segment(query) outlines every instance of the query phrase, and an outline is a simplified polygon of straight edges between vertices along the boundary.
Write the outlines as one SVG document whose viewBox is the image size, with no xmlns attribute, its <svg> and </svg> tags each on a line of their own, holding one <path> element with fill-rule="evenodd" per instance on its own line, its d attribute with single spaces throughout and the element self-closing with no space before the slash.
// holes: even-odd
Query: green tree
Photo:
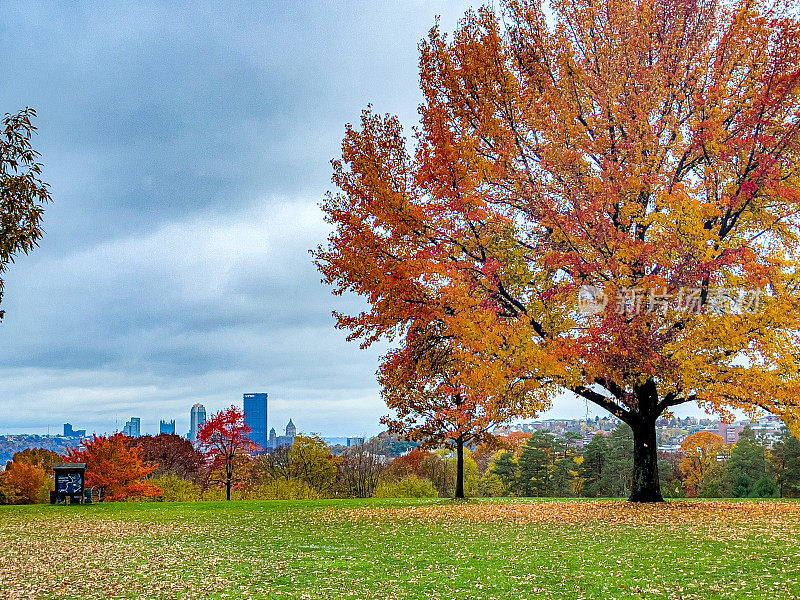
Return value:
<svg viewBox="0 0 800 600">
<path fill-rule="evenodd" d="M 633 431 L 627 424 L 622 424 L 608 436 L 608 458 L 603 479 L 604 495 L 615 497 L 627 497 L 631 492 L 633 484 L 633 462 L 634 440 Z"/>
<path fill-rule="evenodd" d="M 534 436 L 524 445 L 519 461 L 519 484 L 522 495 L 527 496 L 540 497 L 552 495 L 551 476 L 553 471 L 552 464 L 552 444 L 545 436 Z"/>
<path fill-rule="evenodd" d="M 800 442 L 788 429 L 784 429 L 780 440 L 774 444 L 772 451 L 771 468 L 777 483 L 781 497 L 792 498 L 800 498 Z"/>
<path fill-rule="evenodd" d="M 294 478 L 308 485 L 324 497 L 330 496 L 336 482 L 338 470 L 338 460 L 332 456 L 328 445 L 318 435 L 308 436 L 299 435 L 295 439 L 290 454 L 291 467 Z"/>
<path fill-rule="evenodd" d="M 734 497 L 771 497 L 776 489 L 768 484 L 769 476 L 766 449 L 757 439 L 751 427 L 745 427 L 740 436 L 739 440 L 732 451 L 727 471 L 726 491 Z"/>
<path fill-rule="evenodd" d="M 584 460 L 580 470 L 581 477 L 584 481 L 583 495 L 587 497 L 598 497 L 607 495 L 604 485 L 604 478 L 609 455 L 608 443 L 604 434 L 596 434 L 586 446 L 584 450 Z"/>
<path fill-rule="evenodd" d="M 583 434 L 573 431 L 567 431 L 564 435 L 563 439 L 564 455 L 565 456 L 578 454 L 579 445 L 583 438 Z"/>
<path fill-rule="evenodd" d="M 489 473 L 497 477 L 501 482 L 505 490 L 504 495 L 512 495 L 517 491 L 519 475 L 519 465 L 513 452 L 503 450 L 498 453 L 493 460 L 489 469 Z"/>
<path fill-rule="evenodd" d="M 573 473 L 576 472 L 577 466 L 573 456 L 565 456 L 556 462 L 552 478 L 552 487 L 553 495 L 557 497 L 572 497 L 574 488 L 574 477 Z"/>
<path fill-rule="evenodd" d="M 51 200 L 47 184 L 40 180 L 41 164 L 37 162 L 39 155 L 32 147 L 31 140 L 36 127 L 31 123 L 37 112 L 31 108 L 27 108 L 15 115 L 5 114 L 0 127 L 0 301 L 2 300 L 3 286 L 2 274 L 18 253 L 28 253 L 36 246 L 43 233 L 41 226 L 44 205 Z M 4 313 L 0 309 L 0 320 Z"/>
</svg>

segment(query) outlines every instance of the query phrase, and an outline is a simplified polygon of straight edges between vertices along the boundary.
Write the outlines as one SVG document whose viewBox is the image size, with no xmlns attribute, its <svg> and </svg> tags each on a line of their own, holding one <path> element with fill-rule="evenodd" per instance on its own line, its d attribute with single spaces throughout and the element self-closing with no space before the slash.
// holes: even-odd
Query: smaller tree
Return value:
<svg viewBox="0 0 800 600">
<path fill-rule="evenodd" d="M 520 413 L 525 388 L 510 383 L 495 394 L 466 394 L 458 382 L 460 365 L 458 354 L 464 350 L 455 347 L 443 332 L 441 322 L 419 327 L 411 327 L 406 337 L 405 346 L 390 352 L 380 370 L 379 376 L 383 397 L 390 409 L 395 410 L 396 416 L 386 416 L 381 421 L 393 432 L 405 435 L 409 440 L 420 442 L 423 449 L 442 447 L 456 447 L 456 478 L 454 494 L 456 498 L 465 498 L 465 447 L 471 443 L 478 443 L 484 440 L 493 426 L 505 422 Z"/>
<path fill-rule="evenodd" d="M 64 457 L 56 452 L 41 448 L 29 448 L 14 454 L 11 462 L 24 462 L 43 469 L 48 474 L 51 472 L 55 463 L 63 462 Z M 12 463 L 9 463 L 7 468 L 11 468 Z"/>
<path fill-rule="evenodd" d="M 392 480 L 396 481 L 414 475 L 420 478 L 425 478 L 422 468 L 422 464 L 426 457 L 430 455 L 429 451 L 416 448 L 406 454 L 398 457 L 391 461 L 382 475 L 382 479 Z"/>
<path fill-rule="evenodd" d="M 503 485 L 504 489 L 506 495 L 511 495 L 517 490 L 519 475 L 519 465 L 515 457 L 514 453 L 506 450 L 501 450 L 495 456 L 492 461 L 489 472 L 497 477 Z"/>
<path fill-rule="evenodd" d="M 70 449 L 67 456 L 70 461 L 87 463 L 86 482 L 87 487 L 98 487 L 102 500 L 117 501 L 132 498 L 143 498 L 162 496 L 163 490 L 145 479 L 155 471 L 157 466 L 146 466 L 140 457 L 138 448 L 128 446 L 128 437 L 119 433 L 111 436 L 94 436 L 90 441 L 84 441 L 84 449 Z"/>
<path fill-rule="evenodd" d="M 750 427 L 745 427 L 732 451 L 727 470 L 727 488 L 733 497 L 770 497 L 777 494 L 777 486 L 768 474 L 768 464 L 766 454 L 766 448 L 757 440 L 753 431 Z"/>
<path fill-rule="evenodd" d="M 800 442 L 789 430 L 785 429 L 780 440 L 774 444 L 772 451 L 771 466 L 779 487 L 781 497 L 800 498 Z"/>
<path fill-rule="evenodd" d="M 243 411 L 234 406 L 214 414 L 200 429 L 198 433 L 198 439 L 200 450 L 205 454 L 209 470 L 214 471 L 220 471 L 225 488 L 227 501 L 231 500 L 232 492 L 238 457 L 243 454 L 254 452 L 261 448 L 248 437 L 252 430 L 246 423 Z"/>
<path fill-rule="evenodd" d="M 169 475 L 175 475 L 186 480 L 196 482 L 203 462 L 203 454 L 197 450 L 189 440 L 173 434 L 161 434 L 157 436 L 144 436 L 136 439 L 130 438 L 129 445 L 138 447 L 140 458 L 146 463 L 158 466 L 152 477 L 160 478 Z"/>
<path fill-rule="evenodd" d="M 545 437 L 531 437 L 523 448 L 519 461 L 519 485 L 524 496 L 542 497 L 551 495 L 551 470 L 552 446 L 549 447 Z"/>
<path fill-rule="evenodd" d="M 698 497 L 707 484 L 711 475 L 719 469 L 718 463 L 726 445 L 725 440 L 719 435 L 706 431 L 700 431 L 687 437 L 681 445 L 681 450 L 684 456 L 680 463 L 680 469 L 686 478 L 685 485 L 689 496 Z"/>
<path fill-rule="evenodd" d="M 596 434 L 589 443 L 584 448 L 583 462 L 580 466 L 580 476 L 583 481 L 583 494 L 587 497 L 599 497 L 607 494 L 605 483 L 607 472 L 607 464 L 609 461 L 609 447 L 605 434 Z"/>
<path fill-rule="evenodd" d="M 295 438 L 290 454 L 293 474 L 298 480 L 308 485 L 324 497 L 331 497 L 338 470 L 338 458 L 332 456 L 328 445 L 318 435 L 306 436 L 300 435 Z"/>
<path fill-rule="evenodd" d="M 32 448 L 18 452 L 13 455 L 12 461 L 8 462 L 6 468 L 4 485 L 8 493 L 8 503 L 19 503 L 23 504 L 44 503 L 48 502 L 48 494 L 52 487 L 53 482 L 50 476 L 54 463 L 63 462 L 64 457 L 53 451 L 40 448 Z"/>
<path fill-rule="evenodd" d="M 260 455 L 256 461 L 257 470 L 270 478 L 275 480 L 288 482 L 293 479 L 293 475 L 291 455 L 291 446 L 285 445 L 277 448 L 271 451 Z"/>
<path fill-rule="evenodd" d="M 3 487 L 8 488 L 11 492 L 10 496 L 15 504 L 34 504 L 44 502 L 43 498 L 49 478 L 45 470 L 38 466 L 24 462 L 11 462 L 11 468 L 2 473 Z"/>
<path fill-rule="evenodd" d="M 343 453 L 339 465 L 339 477 L 342 484 L 349 496 L 359 498 L 367 498 L 372 496 L 374 492 L 381 474 L 386 467 L 385 462 L 385 456 L 378 453 L 379 446 L 374 439 L 372 441 L 349 448 Z"/>
</svg>

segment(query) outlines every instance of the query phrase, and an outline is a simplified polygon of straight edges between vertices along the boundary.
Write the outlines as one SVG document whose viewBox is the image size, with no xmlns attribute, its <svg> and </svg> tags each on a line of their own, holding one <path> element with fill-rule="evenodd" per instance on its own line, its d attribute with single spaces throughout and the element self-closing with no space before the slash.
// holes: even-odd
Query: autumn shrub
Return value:
<svg viewBox="0 0 800 600">
<path fill-rule="evenodd" d="M 304 482 L 293 480 L 276 479 L 265 483 L 257 487 L 248 495 L 248 499 L 259 500 L 314 500 L 322 497 L 319 493 Z"/>
<path fill-rule="evenodd" d="M 379 481 L 373 497 L 378 498 L 434 498 L 439 496 L 438 492 L 433 484 L 430 480 L 411 475 L 398 481 Z"/>
<path fill-rule="evenodd" d="M 165 502 L 195 502 L 200 500 L 200 490 L 198 486 L 192 482 L 181 478 L 174 474 L 167 474 L 161 477 L 150 479 L 150 482 L 163 490 L 163 495 L 153 499 Z"/>
<path fill-rule="evenodd" d="M 506 486 L 498 475 L 492 472 L 488 472 L 480 479 L 479 486 L 479 496 L 486 497 L 501 497 L 506 495 L 508 491 Z"/>
</svg>

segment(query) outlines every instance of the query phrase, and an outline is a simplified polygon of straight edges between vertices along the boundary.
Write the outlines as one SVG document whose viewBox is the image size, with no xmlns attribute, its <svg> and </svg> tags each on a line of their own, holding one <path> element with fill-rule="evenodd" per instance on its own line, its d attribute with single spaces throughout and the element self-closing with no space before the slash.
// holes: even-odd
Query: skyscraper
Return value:
<svg viewBox="0 0 800 600">
<path fill-rule="evenodd" d="M 129 437 L 136 438 L 140 437 L 140 418 L 136 417 L 131 417 L 130 421 L 127 421 L 123 429 L 123 434 Z"/>
<path fill-rule="evenodd" d="M 251 393 L 243 395 L 244 406 L 245 422 L 253 430 L 250 434 L 250 438 L 263 449 L 268 448 L 268 393 Z"/>
<path fill-rule="evenodd" d="M 164 434 L 175 435 L 175 419 L 168 421 L 160 420 L 159 433 Z"/>
<path fill-rule="evenodd" d="M 192 407 L 190 415 L 190 427 L 188 439 L 193 442 L 197 441 L 197 437 L 199 429 L 206 421 L 206 410 L 204 406 L 198 403 Z"/>
</svg>

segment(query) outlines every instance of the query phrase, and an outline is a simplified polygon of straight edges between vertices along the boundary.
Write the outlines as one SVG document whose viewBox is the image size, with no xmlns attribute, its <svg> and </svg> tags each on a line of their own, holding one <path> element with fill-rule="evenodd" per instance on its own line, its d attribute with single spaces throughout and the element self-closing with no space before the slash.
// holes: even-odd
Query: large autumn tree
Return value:
<svg viewBox="0 0 800 600">
<path fill-rule="evenodd" d="M 315 257 L 326 279 L 340 293 L 352 291 L 368 299 L 368 309 L 357 315 L 338 315 L 340 325 L 367 344 L 386 336 L 402 349 L 411 330 L 429 325 L 443 328 L 459 367 L 456 381 L 466 397 L 498 399 L 509 386 L 523 387 L 528 410 L 543 410 L 565 389 L 611 412 L 633 428 L 634 478 L 631 501 L 661 501 L 655 422 L 662 414 L 690 401 L 729 417 L 731 409 L 770 411 L 800 433 L 798 338 L 798 209 L 800 205 L 800 28 L 790 0 L 551 0 L 547 15 L 541 2 L 509 1 L 502 4 L 502 18 L 489 8 L 466 14 L 451 40 L 435 27 L 421 46 L 421 119 L 413 152 L 396 118 L 364 111 L 360 127 L 348 127 L 333 179 L 339 190 L 322 205 L 335 231 Z"/>
<path fill-rule="evenodd" d="M 243 456 L 262 449 L 248 437 L 253 429 L 246 424 L 244 412 L 234 405 L 215 414 L 202 425 L 198 433 L 198 440 L 200 451 L 206 456 L 208 469 L 212 472 L 219 472 L 226 489 L 226 497 L 229 502 L 232 497 L 232 490 L 238 462 Z"/>
</svg>

